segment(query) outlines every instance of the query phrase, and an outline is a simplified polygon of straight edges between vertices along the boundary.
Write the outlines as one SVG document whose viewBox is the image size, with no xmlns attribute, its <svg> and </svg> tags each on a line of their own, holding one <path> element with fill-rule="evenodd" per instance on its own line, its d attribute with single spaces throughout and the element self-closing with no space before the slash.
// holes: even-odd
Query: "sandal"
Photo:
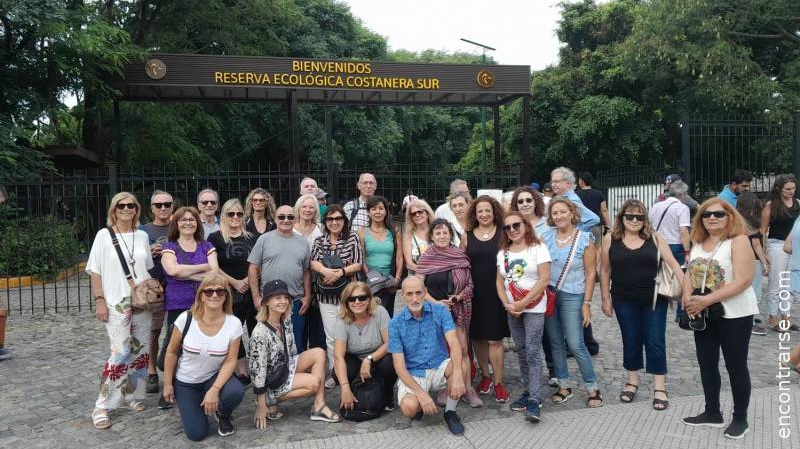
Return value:
<svg viewBox="0 0 800 449">
<path fill-rule="evenodd" d="M 553 395 L 551 399 L 554 404 L 560 404 L 566 402 L 569 398 L 573 397 L 573 393 L 571 388 L 564 389 L 560 389 L 555 393 Z M 566 395 L 562 393 L 562 390 L 568 391 Z"/>
<path fill-rule="evenodd" d="M 341 416 L 337 413 L 333 412 L 326 404 L 322 404 L 324 405 L 317 410 L 312 409 L 310 416 L 310 420 L 321 421 L 332 423 L 339 422 L 342 420 Z"/>
<path fill-rule="evenodd" d="M 120 406 L 120 408 L 125 408 L 138 412 L 144 411 L 146 409 L 146 405 L 142 402 L 137 400 L 132 400 L 125 403 L 124 401 Z"/>
<path fill-rule="evenodd" d="M 603 406 L 604 405 L 604 401 L 602 395 L 601 396 L 600 390 L 595 390 L 594 392 L 590 392 L 587 402 L 587 407 L 590 408 L 598 408 Z M 599 401 L 599 404 L 595 405 L 590 404 L 593 401 Z M 593 395 L 590 393 L 596 393 Z"/>
<path fill-rule="evenodd" d="M 95 408 L 91 415 L 93 424 L 96 429 L 103 430 L 110 428 L 112 424 L 105 409 Z"/>
<path fill-rule="evenodd" d="M 662 411 L 667 409 L 669 405 L 669 400 L 664 400 L 656 398 L 653 398 L 653 409 L 658 411 Z M 653 394 L 660 392 L 666 396 L 668 391 L 664 390 L 655 389 Z"/>
<path fill-rule="evenodd" d="M 638 391 L 639 385 L 637 384 L 626 383 L 625 386 L 630 386 L 636 389 L 633 391 L 628 391 L 624 390 L 619 394 L 619 398 L 620 402 L 627 403 L 633 402 L 634 399 Z"/>
</svg>

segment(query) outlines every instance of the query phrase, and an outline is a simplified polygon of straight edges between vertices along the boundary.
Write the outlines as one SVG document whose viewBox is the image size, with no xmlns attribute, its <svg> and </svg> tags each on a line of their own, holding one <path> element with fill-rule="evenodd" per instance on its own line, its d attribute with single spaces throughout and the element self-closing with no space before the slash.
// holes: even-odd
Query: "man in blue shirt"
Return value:
<svg viewBox="0 0 800 449">
<path fill-rule="evenodd" d="M 744 192 L 749 191 L 753 177 L 750 171 L 740 169 L 736 169 L 731 179 L 729 184 L 725 186 L 719 196 L 719 197 L 735 207 L 736 207 L 738 196 Z"/>
<path fill-rule="evenodd" d="M 469 371 L 465 360 L 463 360 L 453 321 L 449 311 L 445 306 L 426 300 L 428 293 L 420 277 L 410 276 L 401 284 L 401 292 L 408 306 L 392 319 L 388 328 L 388 352 L 392 354 L 394 367 L 398 377 L 398 404 L 404 416 L 415 419 L 420 419 L 423 413 L 430 416 L 438 413 L 438 408 L 428 391 L 437 391 L 448 388 L 448 396 L 444 414 L 444 420 L 452 434 L 463 435 L 464 427 L 455 411 L 459 399 L 464 393 Z"/>
</svg>

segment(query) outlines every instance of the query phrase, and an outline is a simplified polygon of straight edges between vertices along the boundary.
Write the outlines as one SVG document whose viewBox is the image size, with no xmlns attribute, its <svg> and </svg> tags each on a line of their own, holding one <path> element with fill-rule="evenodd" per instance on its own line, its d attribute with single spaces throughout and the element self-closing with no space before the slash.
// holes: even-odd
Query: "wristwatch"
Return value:
<svg viewBox="0 0 800 449">
<path fill-rule="evenodd" d="M 371 354 L 367 356 L 366 359 L 370 361 L 370 363 L 373 363 L 374 361 L 374 359 L 372 355 Z"/>
</svg>

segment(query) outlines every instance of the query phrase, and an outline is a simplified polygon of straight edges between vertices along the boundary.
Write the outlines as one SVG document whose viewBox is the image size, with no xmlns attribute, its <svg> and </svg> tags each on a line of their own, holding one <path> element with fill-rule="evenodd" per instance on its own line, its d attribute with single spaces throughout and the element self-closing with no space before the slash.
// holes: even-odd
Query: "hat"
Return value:
<svg viewBox="0 0 800 449">
<path fill-rule="evenodd" d="M 315 195 L 317 199 L 322 199 L 324 198 L 329 194 L 320 188 L 318 188 L 317 191 L 316 195 Z"/>
<path fill-rule="evenodd" d="M 541 190 L 540 189 L 540 185 L 536 182 L 532 182 L 530 185 L 531 188 L 537 191 Z"/>
<path fill-rule="evenodd" d="M 550 182 L 545 182 L 543 186 L 543 190 L 552 190 L 552 183 Z"/>
<path fill-rule="evenodd" d="M 666 184 L 670 184 L 677 181 L 681 181 L 681 176 L 678 174 L 672 174 L 667 176 L 665 182 Z"/>
<path fill-rule="evenodd" d="M 283 294 L 290 295 L 288 289 L 286 282 L 278 279 L 270 281 L 265 284 L 262 289 L 262 295 L 265 300 L 271 297 L 279 294 Z"/>
<path fill-rule="evenodd" d="M 411 202 L 412 201 L 417 201 L 419 198 L 417 196 L 413 195 L 407 195 L 403 198 L 402 205 L 403 208 L 407 206 L 407 204 Z"/>
</svg>

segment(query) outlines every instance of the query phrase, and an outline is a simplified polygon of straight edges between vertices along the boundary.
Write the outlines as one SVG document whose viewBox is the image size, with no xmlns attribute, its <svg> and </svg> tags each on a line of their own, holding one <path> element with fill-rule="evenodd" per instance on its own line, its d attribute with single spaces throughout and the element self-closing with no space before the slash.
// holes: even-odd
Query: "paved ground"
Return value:
<svg viewBox="0 0 800 449">
<path fill-rule="evenodd" d="M 739 442 L 725 441 L 718 429 L 694 429 L 683 426 L 679 418 L 697 413 L 702 407 L 702 393 L 691 334 L 670 323 L 668 333 L 670 409 L 665 413 L 651 410 L 651 378 L 644 376 L 636 404 L 620 404 L 616 396 L 624 383 L 620 337 L 616 321 L 602 316 L 595 301 L 595 333 L 602 351 L 594 360 L 607 405 L 599 410 L 584 410 L 586 393 L 581 391 L 565 405 L 544 404 L 542 424 L 531 425 L 506 406 L 488 400 L 483 408 L 470 409 L 463 404 L 458 409 L 468 429 L 464 437 L 449 436 L 438 417 L 412 423 L 395 411 L 371 422 L 327 424 L 308 421 L 309 400 L 282 405 L 287 416 L 260 433 L 252 425 L 254 406 L 251 390 L 235 414 L 236 434 L 225 439 L 213 435 L 196 447 L 340 447 L 368 443 L 400 447 L 623 447 L 710 447 L 721 445 L 761 448 L 800 447 L 800 392 L 795 374 L 789 400 L 791 439 L 781 440 L 778 436 L 778 334 L 752 338 L 750 352 L 750 364 L 754 393 L 750 411 L 751 433 Z M 105 432 L 93 429 L 89 416 L 96 396 L 100 369 L 108 353 L 104 328 L 87 312 L 68 314 L 14 315 L 10 317 L 7 344 L 15 351 L 15 358 L 0 363 L 0 447 L 93 447 L 115 445 L 169 448 L 189 445 L 182 432 L 177 411 L 160 411 L 155 408 L 156 395 L 149 395 L 146 411 L 136 414 L 128 410 L 112 413 L 113 427 Z M 513 396 L 520 392 L 516 354 L 509 351 L 506 358 L 507 383 Z M 723 384 L 723 396 L 726 418 L 730 416 L 730 394 Z M 329 405 L 339 404 L 336 390 L 328 390 Z M 800 342 L 800 333 L 791 333 L 790 338 Z M 575 363 L 570 361 L 571 372 L 576 373 Z"/>
</svg>

